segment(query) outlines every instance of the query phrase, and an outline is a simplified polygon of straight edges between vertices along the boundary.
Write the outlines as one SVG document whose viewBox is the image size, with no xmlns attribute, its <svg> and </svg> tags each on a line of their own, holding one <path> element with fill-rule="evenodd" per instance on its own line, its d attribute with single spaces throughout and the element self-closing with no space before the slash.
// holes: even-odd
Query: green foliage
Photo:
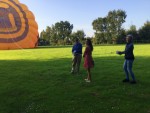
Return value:
<svg viewBox="0 0 150 113">
<path fill-rule="evenodd" d="M 71 39 L 70 40 L 72 41 L 72 45 L 74 43 L 76 38 L 78 38 L 83 45 L 85 42 L 85 34 L 83 30 L 77 30 L 77 31 L 72 33 L 70 37 Z"/>
<path fill-rule="evenodd" d="M 124 37 L 129 34 L 133 35 L 135 44 L 136 43 L 150 43 L 150 22 L 148 21 L 138 30 L 137 30 L 135 25 L 131 25 L 129 29 L 127 30 L 125 30 L 122 26 L 127 16 L 126 12 L 122 10 L 112 10 L 114 11 L 109 11 L 106 17 L 100 17 L 94 20 L 93 20 L 92 24 L 94 31 L 95 29 L 95 34 L 92 38 L 94 44 L 121 44 L 125 42 Z M 73 28 L 73 24 L 71 24 L 67 21 L 59 21 L 61 22 L 56 22 L 55 24 L 50 27 L 51 26 L 47 26 L 46 30 L 43 30 L 40 34 L 39 45 L 53 45 L 70 45 L 74 43 L 74 39 L 77 38 L 79 38 L 81 43 L 84 44 L 87 37 L 85 37 L 86 35 L 83 30 L 77 30 L 77 31 L 72 33 Z"/>
<path fill-rule="evenodd" d="M 96 39 L 97 37 L 98 44 L 101 43 L 107 43 L 111 44 L 112 43 L 116 43 L 119 37 L 122 32 L 122 25 L 125 21 L 126 17 L 127 16 L 125 11 L 119 10 L 112 10 L 114 11 L 109 11 L 107 16 L 103 18 L 99 18 L 93 21 L 92 26 L 93 24 L 93 29 L 96 30 L 95 37 Z"/>
<path fill-rule="evenodd" d="M 94 20 L 92 24 L 93 25 L 93 29 L 96 30 L 95 37 L 97 40 L 97 44 L 106 43 L 104 42 L 108 39 L 105 39 L 107 31 L 107 18 L 97 18 L 99 19 Z"/>
<path fill-rule="evenodd" d="M 126 31 L 126 34 L 132 34 L 132 35 L 134 38 L 134 42 L 139 42 L 140 40 L 138 33 L 138 32 L 135 25 L 131 25 L 129 30 Z"/>
<path fill-rule="evenodd" d="M 49 48 L 43 48 L 20 50 L 0 51 L 0 101 L 0 113 L 149 113 L 150 109 L 150 92 L 149 88 L 150 80 L 149 82 L 150 69 L 149 71 L 150 63 L 150 51 L 149 53 L 150 45 L 135 45 L 135 51 L 134 51 L 136 59 L 135 60 L 133 69 L 135 73 L 138 83 L 135 85 L 128 84 L 124 84 L 120 81 L 125 77 L 122 67 L 122 65 L 125 57 L 116 55 L 115 50 L 124 50 L 124 45 L 120 45 L 116 46 L 94 46 L 93 57 L 95 61 L 95 66 L 92 70 L 92 77 L 93 81 L 89 84 L 84 81 L 84 78 L 86 78 L 87 73 L 83 66 L 83 59 L 82 59 L 80 75 L 70 75 L 72 55 L 71 52 L 71 47 Z"/>
<path fill-rule="evenodd" d="M 149 42 L 150 42 L 150 21 L 148 21 L 144 24 L 145 25 L 141 27 L 143 28 L 139 29 L 139 33 L 140 39 L 146 42 L 146 41 Z"/>
<path fill-rule="evenodd" d="M 47 26 L 46 31 L 42 31 L 40 37 L 40 39 L 43 39 L 47 41 L 52 45 L 63 45 L 67 43 L 68 43 L 70 34 L 72 33 L 73 25 L 71 24 L 67 21 L 61 21 L 56 23 L 54 24 L 56 25 L 52 25 L 52 27 Z"/>
<path fill-rule="evenodd" d="M 73 25 L 72 25 L 67 21 L 64 22 L 62 21 L 55 23 L 55 30 L 57 31 L 57 35 L 58 35 L 60 39 L 65 40 L 63 39 L 68 38 L 71 33 L 72 33 Z"/>
<path fill-rule="evenodd" d="M 121 28 L 120 33 L 118 36 L 117 41 L 116 39 L 117 43 L 117 44 L 121 44 L 126 42 L 125 39 L 125 38 L 128 33 L 126 33 L 126 32 L 123 28 L 122 30 Z M 130 33 L 129 32 L 129 34 L 130 34 Z M 132 33 L 131 32 L 131 34 L 132 34 Z"/>
</svg>

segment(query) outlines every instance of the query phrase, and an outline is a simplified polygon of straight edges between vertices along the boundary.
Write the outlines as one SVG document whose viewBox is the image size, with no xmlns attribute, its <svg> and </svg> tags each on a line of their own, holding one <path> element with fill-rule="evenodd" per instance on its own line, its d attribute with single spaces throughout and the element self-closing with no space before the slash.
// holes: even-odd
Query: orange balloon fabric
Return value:
<svg viewBox="0 0 150 113">
<path fill-rule="evenodd" d="M 38 36 L 38 26 L 35 20 L 35 18 L 32 12 L 28 10 L 28 8 L 26 5 L 22 4 L 17 0 L 0 0 L 0 49 L 2 50 L 17 49 L 30 48 L 34 48 L 37 46 Z"/>
</svg>

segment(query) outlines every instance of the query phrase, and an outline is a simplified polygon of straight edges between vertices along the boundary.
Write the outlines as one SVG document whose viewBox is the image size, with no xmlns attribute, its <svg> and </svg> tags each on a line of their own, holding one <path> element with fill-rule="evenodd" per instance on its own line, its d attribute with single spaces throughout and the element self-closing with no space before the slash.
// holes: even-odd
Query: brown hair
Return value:
<svg viewBox="0 0 150 113">
<path fill-rule="evenodd" d="M 91 49 L 91 51 L 93 51 L 93 47 L 92 43 L 90 39 L 88 39 L 87 38 L 86 43 Z"/>
</svg>

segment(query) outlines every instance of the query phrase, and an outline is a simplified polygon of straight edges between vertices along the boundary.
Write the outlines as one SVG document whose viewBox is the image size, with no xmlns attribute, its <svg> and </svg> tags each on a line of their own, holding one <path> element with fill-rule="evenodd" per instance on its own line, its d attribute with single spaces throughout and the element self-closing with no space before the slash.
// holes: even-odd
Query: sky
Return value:
<svg viewBox="0 0 150 113">
<path fill-rule="evenodd" d="M 123 28 L 128 29 L 129 29 L 131 25 L 136 25 L 137 29 L 138 29 L 143 26 L 146 21 L 150 20 L 150 0 L 18 0 L 22 3 L 28 6 L 29 10 L 32 11 L 35 16 L 36 21 L 38 24 L 39 29 L 39 33 L 43 30 L 45 30 L 47 26 L 51 26 L 55 24 L 57 22 L 64 21 L 68 21 L 72 24 L 74 25 L 73 32 L 77 31 L 78 30 L 82 30 L 85 32 L 86 36 L 92 36 L 94 35 L 94 31 L 92 27 L 92 22 L 99 17 L 103 17 L 107 16 L 108 12 L 113 10 L 117 10 L 120 9 L 125 11 L 127 15 L 126 21 L 123 25 Z"/>
</svg>

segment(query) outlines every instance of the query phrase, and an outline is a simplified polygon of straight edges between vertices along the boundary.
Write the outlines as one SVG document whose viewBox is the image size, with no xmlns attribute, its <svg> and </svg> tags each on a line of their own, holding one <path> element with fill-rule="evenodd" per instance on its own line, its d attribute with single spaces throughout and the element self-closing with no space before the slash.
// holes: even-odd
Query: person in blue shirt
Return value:
<svg viewBox="0 0 150 113">
<path fill-rule="evenodd" d="M 82 57 L 82 44 L 80 43 L 78 38 L 76 38 L 74 46 L 72 48 L 73 59 L 72 60 L 72 68 L 71 72 L 72 74 L 76 73 L 79 74 L 80 65 Z"/>
<path fill-rule="evenodd" d="M 126 37 L 126 41 L 127 43 L 124 51 L 117 51 L 116 53 L 120 55 L 125 54 L 125 59 L 123 67 L 126 75 L 126 78 L 122 81 L 125 82 L 130 82 L 132 84 L 136 84 L 135 76 L 132 70 L 133 63 L 135 58 L 133 52 L 134 48 L 133 41 L 133 36 L 131 35 L 127 35 Z M 129 73 L 131 75 L 132 79 L 132 81 L 130 81 L 129 77 Z"/>
</svg>

